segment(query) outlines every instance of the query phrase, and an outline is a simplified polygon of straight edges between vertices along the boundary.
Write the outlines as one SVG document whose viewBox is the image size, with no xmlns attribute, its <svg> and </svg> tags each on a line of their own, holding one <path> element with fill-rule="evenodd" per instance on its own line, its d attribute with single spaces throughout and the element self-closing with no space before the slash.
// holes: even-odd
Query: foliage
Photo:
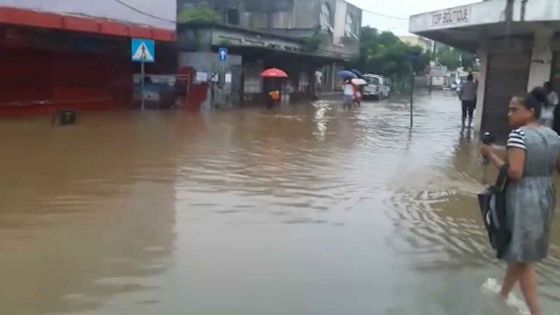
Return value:
<svg viewBox="0 0 560 315">
<path fill-rule="evenodd" d="M 406 57 L 413 54 L 419 55 L 419 60 L 413 63 L 413 70 L 416 72 L 423 72 L 430 60 L 428 53 L 424 52 L 422 48 L 409 45 L 403 42 L 391 32 L 383 32 L 379 33 L 375 28 L 365 27 L 361 29 L 360 46 L 360 56 L 351 62 L 350 66 L 366 72 L 382 75 L 391 79 L 397 90 L 402 88 L 410 82 L 410 64 Z"/>
<path fill-rule="evenodd" d="M 463 51 L 443 44 L 438 44 L 436 56 L 439 64 L 446 66 L 450 70 L 455 70 L 461 66 L 465 71 L 477 71 L 476 56 L 468 52 Z"/>
<path fill-rule="evenodd" d="M 201 23 L 207 23 L 211 24 L 220 22 L 220 19 L 217 13 L 205 2 L 204 2 L 194 7 L 186 7 L 179 13 L 178 18 L 179 23 L 190 23 L 194 22 Z"/>
<path fill-rule="evenodd" d="M 317 32 L 316 34 L 311 37 L 307 39 L 303 46 L 303 50 L 306 52 L 316 52 L 322 45 L 327 39 L 328 35 L 322 32 Z"/>
<path fill-rule="evenodd" d="M 455 70 L 461 66 L 461 58 L 458 52 L 451 47 L 445 45 L 441 45 L 441 47 L 436 47 L 437 51 L 436 54 L 438 63 L 446 67 L 450 70 Z"/>
</svg>

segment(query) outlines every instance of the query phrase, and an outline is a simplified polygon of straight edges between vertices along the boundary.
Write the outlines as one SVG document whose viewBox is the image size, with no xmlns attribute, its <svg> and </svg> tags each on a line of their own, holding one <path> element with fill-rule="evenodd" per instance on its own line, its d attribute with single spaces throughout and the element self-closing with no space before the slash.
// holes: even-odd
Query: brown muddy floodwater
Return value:
<svg viewBox="0 0 560 315">
<path fill-rule="evenodd" d="M 453 315 L 522 314 L 520 295 L 505 306 L 495 298 L 496 283 L 502 277 L 503 266 L 493 259 L 482 228 L 475 197 L 482 187 L 483 171 L 470 132 L 460 132 L 458 100 L 450 94 L 419 95 L 415 128 L 409 132 L 407 107 L 397 102 L 365 103 L 359 110 L 345 111 L 331 101 L 283 107 L 276 115 L 257 108 L 198 114 L 171 112 L 83 112 L 76 127 L 52 127 L 47 118 L 1 120 L 0 129 L 3 147 L 0 164 L 0 314 L 230 315 L 358 315 L 369 314 Z M 560 314 L 560 226 L 556 220 L 550 259 L 540 266 L 544 314 Z"/>
</svg>

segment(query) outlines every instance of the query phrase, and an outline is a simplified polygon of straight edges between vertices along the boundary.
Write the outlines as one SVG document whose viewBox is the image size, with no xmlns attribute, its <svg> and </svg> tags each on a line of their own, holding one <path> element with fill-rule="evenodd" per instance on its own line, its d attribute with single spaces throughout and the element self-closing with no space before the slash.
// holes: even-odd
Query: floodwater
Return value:
<svg viewBox="0 0 560 315">
<path fill-rule="evenodd" d="M 1 120 L 0 128 L 3 147 L 0 164 L 0 313 L 9 315 L 30 314 L 113 314 L 272 315 L 409 314 L 451 315 L 523 314 L 520 294 L 506 305 L 494 295 L 504 270 L 489 250 L 478 212 L 476 195 L 492 172 L 484 173 L 471 132 L 460 132 L 459 106 L 454 96 L 436 92 L 431 97 L 419 94 L 414 129 L 409 131 L 408 106 L 397 101 L 363 103 L 362 108 L 345 112 L 335 102 L 320 102 L 309 105 L 286 106 L 274 114 L 260 108 L 242 109 L 201 114 L 169 112 L 83 112 L 76 127 L 52 127 L 46 118 Z M 557 314 L 560 307 L 560 226 L 556 220 L 550 259 L 541 265 L 543 314 Z"/>
</svg>

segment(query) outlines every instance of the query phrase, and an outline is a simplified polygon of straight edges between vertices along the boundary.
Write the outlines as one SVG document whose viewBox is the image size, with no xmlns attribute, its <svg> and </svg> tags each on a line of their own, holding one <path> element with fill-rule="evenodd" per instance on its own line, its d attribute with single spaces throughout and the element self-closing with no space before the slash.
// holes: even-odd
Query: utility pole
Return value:
<svg viewBox="0 0 560 315">
<path fill-rule="evenodd" d="M 146 48 L 143 44 L 141 47 L 142 54 L 141 52 L 141 110 L 144 111 L 145 109 L 145 63 L 147 56 Z"/>
<path fill-rule="evenodd" d="M 410 91 L 410 127 L 412 130 L 413 126 L 413 118 L 414 100 L 415 80 L 415 76 L 413 63 L 411 60 L 410 64 L 411 82 L 410 81 L 411 86 Z M 431 76 L 430 79 L 431 81 Z"/>
<path fill-rule="evenodd" d="M 411 53 L 404 56 L 404 60 L 409 63 L 410 79 L 410 127 L 412 131 L 414 120 L 413 122 L 414 108 L 414 102 L 415 80 L 415 73 L 414 68 L 420 58 L 420 53 Z"/>
</svg>

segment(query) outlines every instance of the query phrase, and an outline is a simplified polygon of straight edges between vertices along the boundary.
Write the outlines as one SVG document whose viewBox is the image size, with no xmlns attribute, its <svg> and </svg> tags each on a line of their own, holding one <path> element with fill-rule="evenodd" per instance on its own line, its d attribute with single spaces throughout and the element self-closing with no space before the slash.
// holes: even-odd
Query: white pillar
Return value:
<svg viewBox="0 0 560 315">
<path fill-rule="evenodd" d="M 484 106 L 484 101 L 485 95 L 488 63 L 489 58 L 488 54 L 488 50 L 485 44 L 479 47 L 477 53 L 480 63 L 480 71 L 478 77 L 477 105 L 475 113 L 474 122 L 474 127 L 476 132 L 480 132 L 482 121 Z"/>
<path fill-rule="evenodd" d="M 551 72 L 553 53 L 551 47 L 552 38 L 554 34 L 554 32 L 548 29 L 539 29 L 534 36 L 534 44 L 532 53 L 528 85 L 527 89 L 530 91 L 535 87 L 542 86 L 544 82 L 549 81 Z"/>
</svg>

